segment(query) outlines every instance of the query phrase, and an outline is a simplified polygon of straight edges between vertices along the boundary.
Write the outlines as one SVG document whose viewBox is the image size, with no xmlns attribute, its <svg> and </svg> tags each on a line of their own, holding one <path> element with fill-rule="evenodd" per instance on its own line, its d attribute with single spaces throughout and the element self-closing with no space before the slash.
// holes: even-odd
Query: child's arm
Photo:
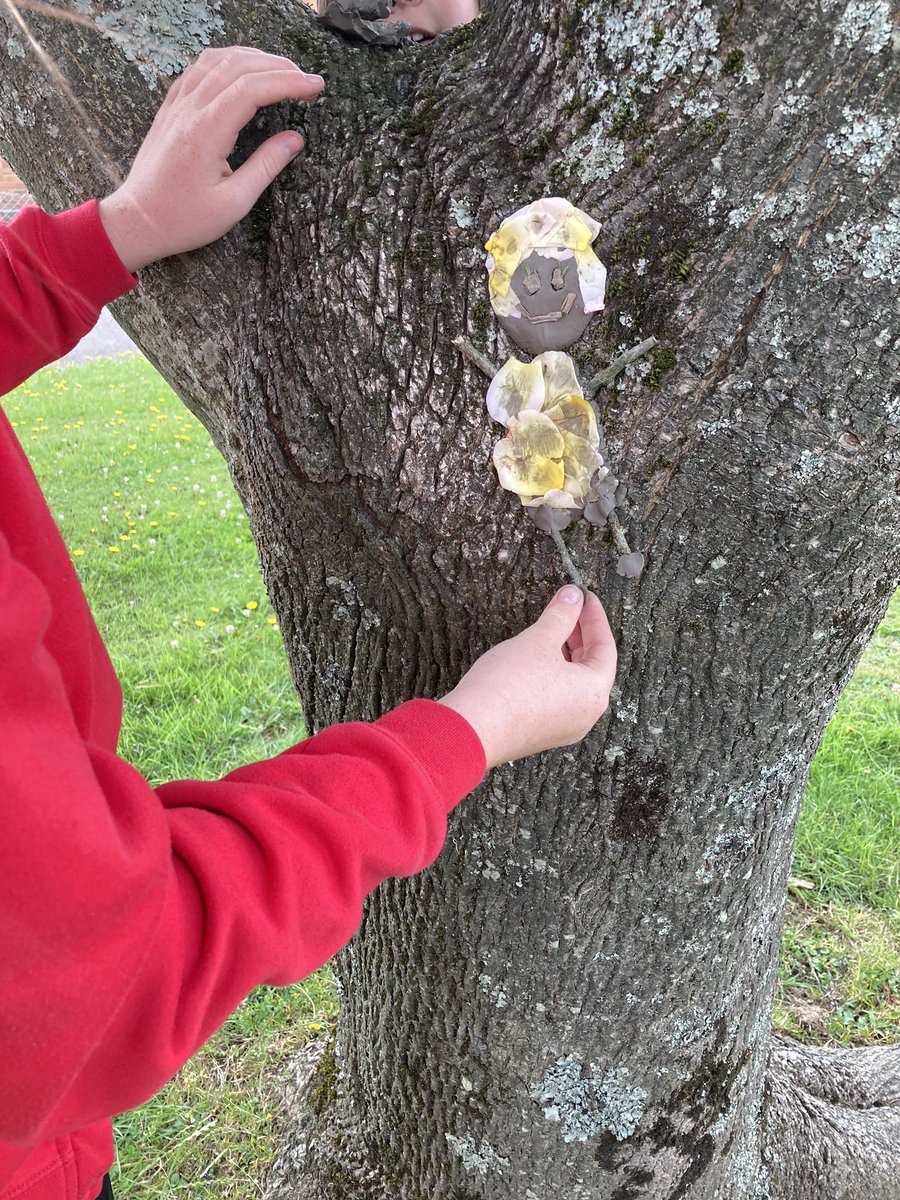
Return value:
<svg viewBox="0 0 900 1200">
<path fill-rule="evenodd" d="M 50 600 L 39 579 L 10 557 L 0 534 L 0 730 L 0 792 L 7 815 L 0 844 L 0 1044 L 4 1085 L 0 1092 L 0 1141 L 33 1144 L 141 1103 L 158 1090 L 258 983 L 290 984 L 328 959 L 356 931 L 365 897 L 384 877 L 414 874 L 435 859 L 445 837 L 447 812 L 482 779 L 486 757 L 470 719 L 493 763 L 581 737 L 604 709 L 615 669 L 615 649 L 598 601 L 591 597 L 581 623 L 582 602 L 556 598 L 536 625 L 481 658 L 443 704 L 413 700 L 375 723 L 334 726 L 278 757 L 249 765 L 216 782 L 180 781 L 153 790 L 137 771 L 112 753 L 85 741 L 76 724 L 58 664 L 44 646 Z"/>
<path fill-rule="evenodd" d="M 93 327 L 103 306 L 135 286 L 137 280 L 124 268 L 103 227 L 95 200 L 53 217 L 34 207 L 28 207 L 10 224 L 0 223 L 0 397 L 41 367 L 66 353 Z"/>
<path fill-rule="evenodd" d="M 127 180 L 112 196 L 53 217 L 30 207 L 9 225 L 0 224 L 0 396 L 41 367 L 70 350 L 94 324 L 102 307 L 137 284 L 133 273 L 154 260 L 202 246 L 222 235 L 247 213 L 263 190 L 300 150 L 303 139 L 293 130 L 278 134 L 266 141 L 236 173 L 226 163 L 240 130 L 260 107 L 286 99 L 314 99 L 324 85 L 320 77 L 307 75 L 286 59 L 245 47 L 207 51 L 173 84 L 136 158 Z"/>
</svg>

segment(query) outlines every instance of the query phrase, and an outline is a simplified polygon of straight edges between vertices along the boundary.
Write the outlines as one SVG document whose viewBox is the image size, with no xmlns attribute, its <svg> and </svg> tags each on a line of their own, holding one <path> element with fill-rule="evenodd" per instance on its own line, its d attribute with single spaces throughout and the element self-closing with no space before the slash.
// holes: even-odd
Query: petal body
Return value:
<svg viewBox="0 0 900 1200">
<path fill-rule="evenodd" d="M 563 487 L 565 472 L 562 461 L 565 449 L 563 436 L 553 423 L 541 413 L 526 410 L 510 424 L 508 436 L 496 444 L 493 459 L 501 486 L 516 493 L 523 498 L 542 496 L 551 489 Z"/>
</svg>

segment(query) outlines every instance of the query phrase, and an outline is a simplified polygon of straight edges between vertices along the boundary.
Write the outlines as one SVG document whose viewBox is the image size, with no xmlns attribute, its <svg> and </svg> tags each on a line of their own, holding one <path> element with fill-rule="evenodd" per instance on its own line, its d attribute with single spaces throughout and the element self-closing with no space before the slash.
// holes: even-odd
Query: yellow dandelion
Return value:
<svg viewBox="0 0 900 1200">
<path fill-rule="evenodd" d="M 78 557 L 83 556 L 85 552 L 84 549 L 79 548 L 73 551 L 73 556 Z"/>
<path fill-rule="evenodd" d="M 258 609 L 258 603 L 255 601 L 250 601 L 246 603 L 246 608 L 252 611 Z"/>
</svg>

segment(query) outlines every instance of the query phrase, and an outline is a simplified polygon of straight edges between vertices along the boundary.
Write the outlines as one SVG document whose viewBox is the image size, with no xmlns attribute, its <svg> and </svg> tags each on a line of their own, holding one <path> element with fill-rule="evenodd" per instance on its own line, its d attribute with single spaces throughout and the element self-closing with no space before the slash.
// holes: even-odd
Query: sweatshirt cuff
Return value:
<svg viewBox="0 0 900 1200">
<path fill-rule="evenodd" d="M 93 199 L 75 208 L 63 212 L 41 225 L 41 235 L 48 259 L 57 277 L 69 291 L 71 296 L 80 300 L 83 307 L 93 313 L 137 286 L 138 278 L 126 269 L 109 239 L 100 217 L 98 200 Z"/>
<path fill-rule="evenodd" d="M 444 803 L 447 812 L 480 784 L 486 771 L 486 760 L 483 746 L 475 731 L 464 718 L 450 708 L 435 701 L 418 699 L 403 704 L 375 722 L 375 726 L 403 744 L 418 760 Z"/>
</svg>

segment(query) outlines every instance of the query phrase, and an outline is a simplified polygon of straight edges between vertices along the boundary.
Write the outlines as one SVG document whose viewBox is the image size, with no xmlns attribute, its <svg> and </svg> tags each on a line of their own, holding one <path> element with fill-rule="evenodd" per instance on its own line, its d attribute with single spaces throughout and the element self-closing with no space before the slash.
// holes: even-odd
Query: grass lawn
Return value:
<svg viewBox="0 0 900 1200">
<path fill-rule="evenodd" d="M 248 526 L 223 464 L 205 432 L 143 359 L 129 357 L 60 370 L 46 369 L 3 402 L 33 463 L 68 544 L 123 684 L 126 703 L 121 752 L 154 783 L 178 777 L 215 777 L 241 763 L 276 752 L 303 736 L 301 709 L 291 684 L 274 616 L 265 595 Z M 775 1027 L 813 1041 L 828 1037 L 848 1044 L 900 1038 L 900 619 L 898 597 L 845 694 L 815 761 L 801 821 L 782 962 Z M 183 1194 L 197 1200 L 257 1196 L 263 1167 L 274 1151 L 273 1112 L 278 1084 L 291 1053 L 305 1038 L 324 1029 L 337 1003 L 330 974 L 325 970 L 289 989 L 259 988 L 160 1095 L 118 1121 L 114 1189 L 128 1200 Z"/>
</svg>

